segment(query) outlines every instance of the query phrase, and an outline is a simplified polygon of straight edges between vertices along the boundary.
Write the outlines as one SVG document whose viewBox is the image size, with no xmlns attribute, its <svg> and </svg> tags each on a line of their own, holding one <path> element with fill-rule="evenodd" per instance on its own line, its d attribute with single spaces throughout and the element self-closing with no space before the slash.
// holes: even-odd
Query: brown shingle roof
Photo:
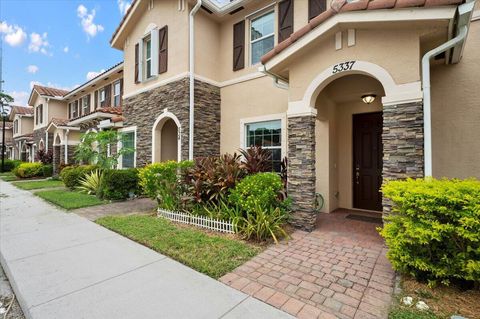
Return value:
<svg viewBox="0 0 480 319">
<path fill-rule="evenodd" d="M 16 106 L 12 106 L 11 113 L 12 114 L 28 115 L 31 114 L 33 115 L 34 111 L 32 107 Z"/>
<path fill-rule="evenodd" d="M 68 119 L 62 119 L 56 118 L 52 118 L 50 122 L 51 123 L 52 123 L 57 126 L 67 126 L 67 125 L 69 121 Z"/>
<path fill-rule="evenodd" d="M 270 51 L 261 58 L 262 65 L 266 63 L 281 52 L 293 44 L 299 39 L 321 24 L 335 15 L 343 12 L 368 10 L 389 9 L 409 8 L 414 7 L 429 7 L 440 6 L 457 5 L 463 3 L 464 0 L 371 0 L 360 0 L 353 2 L 348 2 L 345 0 L 332 0 L 330 8 L 313 19 L 306 25 L 290 35 L 291 36 L 277 45 Z"/>
<path fill-rule="evenodd" d="M 49 96 L 53 97 L 57 96 L 61 96 L 59 97 L 66 95 L 69 91 L 61 89 L 54 88 L 37 85 L 34 85 L 33 88 L 35 90 L 41 95 Z"/>
</svg>

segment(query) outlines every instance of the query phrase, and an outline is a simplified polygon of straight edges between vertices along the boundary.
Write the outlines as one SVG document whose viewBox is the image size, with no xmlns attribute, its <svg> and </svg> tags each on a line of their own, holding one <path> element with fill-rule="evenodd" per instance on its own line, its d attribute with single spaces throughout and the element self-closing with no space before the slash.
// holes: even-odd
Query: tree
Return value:
<svg viewBox="0 0 480 319">
<path fill-rule="evenodd" d="M 104 130 L 106 131 L 94 132 L 90 132 L 83 134 L 79 145 L 77 145 L 75 152 L 75 159 L 83 163 L 94 163 L 104 169 L 109 169 L 117 167 L 119 157 L 134 152 L 134 149 L 122 147 L 114 152 L 114 150 L 118 143 L 123 140 L 123 134 L 117 132 L 112 130 Z"/>
<path fill-rule="evenodd" d="M 13 102 L 14 100 L 14 98 L 7 94 L 2 92 L 0 92 L 0 103 L 2 107 L 2 110 L 1 110 L 3 113 L 3 107 L 9 103 Z"/>
</svg>

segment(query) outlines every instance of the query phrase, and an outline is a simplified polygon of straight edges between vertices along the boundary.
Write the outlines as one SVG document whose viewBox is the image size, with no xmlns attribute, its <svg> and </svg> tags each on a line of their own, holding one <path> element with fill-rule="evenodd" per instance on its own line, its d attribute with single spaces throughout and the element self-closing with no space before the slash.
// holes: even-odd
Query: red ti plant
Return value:
<svg viewBox="0 0 480 319">
<path fill-rule="evenodd" d="M 271 152 L 265 149 L 260 146 L 253 146 L 247 149 L 240 149 L 239 151 L 243 157 L 242 164 L 242 168 L 246 170 L 248 174 L 253 174 L 261 172 L 271 172 L 272 170 Z"/>
</svg>

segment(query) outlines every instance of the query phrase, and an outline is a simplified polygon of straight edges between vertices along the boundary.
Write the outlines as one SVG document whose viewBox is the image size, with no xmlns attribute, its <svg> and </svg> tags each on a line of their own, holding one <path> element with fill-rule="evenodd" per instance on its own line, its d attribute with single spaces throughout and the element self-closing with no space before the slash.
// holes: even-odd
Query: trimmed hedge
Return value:
<svg viewBox="0 0 480 319">
<path fill-rule="evenodd" d="M 480 282 L 480 181 L 474 179 L 462 180 L 409 179 L 404 181 L 391 181 L 385 184 L 382 189 L 383 195 L 393 201 L 392 214 L 386 218 L 387 222 L 380 233 L 384 238 L 389 249 L 387 256 L 396 270 L 410 274 L 419 279 L 428 281 L 433 284 L 438 281 L 447 284 L 453 279 Z"/>
<path fill-rule="evenodd" d="M 73 189 L 80 185 L 80 179 L 86 176 L 85 175 L 90 173 L 96 169 L 98 169 L 98 167 L 94 165 L 76 165 L 72 166 L 67 166 L 61 170 L 60 175 L 61 179 L 68 188 Z"/>
<path fill-rule="evenodd" d="M 4 170 L 2 171 L 2 170 L 0 165 L 0 172 L 5 172 L 9 172 L 13 170 L 13 169 L 17 167 L 21 164 L 24 163 L 20 160 L 15 160 L 5 159 L 4 162 Z M 1 161 L 0 163 L 1 164 Z"/>
<path fill-rule="evenodd" d="M 43 177 L 43 164 L 36 162 L 32 162 L 34 163 L 22 163 L 18 166 L 13 169 L 13 173 L 18 177 L 20 178 L 24 178 Z"/>
<path fill-rule="evenodd" d="M 98 196 L 105 199 L 116 200 L 128 199 L 130 195 L 134 195 L 139 193 L 139 180 L 138 173 L 137 169 L 124 169 L 120 170 L 114 169 L 103 171 L 103 175 L 101 184 Z"/>
<path fill-rule="evenodd" d="M 49 164 L 44 164 L 42 168 L 42 173 L 44 177 L 51 177 L 53 174 L 53 165 Z"/>
</svg>

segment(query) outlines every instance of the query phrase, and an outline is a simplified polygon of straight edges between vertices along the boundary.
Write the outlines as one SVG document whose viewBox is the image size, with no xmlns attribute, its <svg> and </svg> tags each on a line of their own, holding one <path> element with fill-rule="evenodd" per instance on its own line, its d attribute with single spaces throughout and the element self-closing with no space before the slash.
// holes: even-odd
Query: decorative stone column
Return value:
<svg viewBox="0 0 480 319">
<path fill-rule="evenodd" d="M 293 202 L 292 208 L 293 212 L 292 225 L 311 232 L 315 227 L 317 215 L 314 209 L 316 176 L 315 173 L 315 116 L 311 115 L 292 117 L 288 117 L 288 183 L 287 187 L 288 191 L 288 196 L 292 198 Z"/>
<path fill-rule="evenodd" d="M 53 146 L 53 163 L 52 161 L 53 169 L 53 176 L 58 176 L 59 174 L 59 167 L 61 162 L 60 157 L 61 153 L 60 148 L 60 146 Z"/>
<path fill-rule="evenodd" d="M 424 176 L 424 141 L 423 118 L 423 105 L 421 101 L 403 104 L 384 105 L 383 114 L 383 132 L 382 136 L 383 146 L 383 180 L 394 180 L 410 178 L 420 178 Z M 383 203 L 384 213 L 388 214 L 391 210 L 391 201 L 383 197 Z"/>
</svg>

